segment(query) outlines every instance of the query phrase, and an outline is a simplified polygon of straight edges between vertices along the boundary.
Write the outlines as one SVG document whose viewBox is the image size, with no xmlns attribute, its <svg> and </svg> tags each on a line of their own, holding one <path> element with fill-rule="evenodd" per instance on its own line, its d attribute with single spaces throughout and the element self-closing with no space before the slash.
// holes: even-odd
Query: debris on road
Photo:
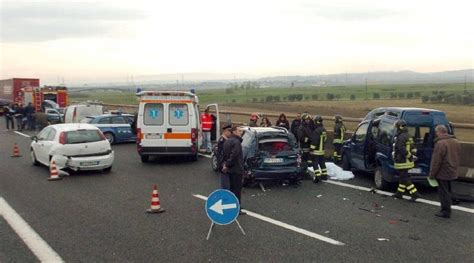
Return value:
<svg viewBox="0 0 474 263">
<path fill-rule="evenodd" d="M 397 221 L 392 219 L 393 220 L 389 220 L 389 224 L 393 224 L 392 225 L 397 223 Z"/>
<path fill-rule="evenodd" d="M 315 197 L 319 198 L 323 196 L 322 195 L 320 194 Z"/>
<path fill-rule="evenodd" d="M 410 221 L 408 219 L 404 219 L 400 218 L 399 221 L 407 223 Z"/>
<path fill-rule="evenodd" d="M 359 207 L 359 209 L 365 211 L 373 213 L 376 212 L 374 210 L 370 210 L 365 208 Z"/>
<path fill-rule="evenodd" d="M 373 194 L 377 193 L 376 189 L 374 188 L 372 188 L 368 191 L 371 192 Z"/>
<path fill-rule="evenodd" d="M 326 231 L 323 233 L 327 234 L 331 232 L 330 231 Z"/>
<path fill-rule="evenodd" d="M 329 177 L 333 180 L 349 180 L 355 178 L 354 174 L 350 171 L 344 171 L 342 168 L 331 162 L 326 162 L 326 166 Z M 308 167 L 308 171 L 312 174 L 314 174 L 314 170 L 312 167 Z"/>
<path fill-rule="evenodd" d="M 409 235 L 408 238 L 416 241 L 420 240 L 420 237 L 413 235 Z"/>
<path fill-rule="evenodd" d="M 343 200 L 344 201 L 350 200 L 349 199 L 344 197 Z"/>
<path fill-rule="evenodd" d="M 390 241 L 388 238 L 379 238 L 376 240 L 381 241 L 388 241 L 386 242 Z"/>
<path fill-rule="evenodd" d="M 262 183 L 259 183 L 259 185 L 262 191 L 265 192 L 266 191 Z"/>
</svg>

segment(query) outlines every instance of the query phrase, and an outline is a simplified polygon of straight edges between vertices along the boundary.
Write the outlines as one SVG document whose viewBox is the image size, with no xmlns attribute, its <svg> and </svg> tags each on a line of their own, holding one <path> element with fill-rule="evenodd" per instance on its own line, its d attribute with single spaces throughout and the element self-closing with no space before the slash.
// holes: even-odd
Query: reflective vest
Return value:
<svg viewBox="0 0 474 263">
<path fill-rule="evenodd" d="M 414 147 L 414 143 L 413 138 L 409 137 L 408 132 L 403 132 L 394 137 L 393 144 L 393 150 L 392 154 L 394 161 L 394 169 L 410 169 L 415 167 L 415 165 L 412 157 L 412 153 L 416 153 L 416 149 Z"/>
<path fill-rule="evenodd" d="M 336 123 L 334 129 L 334 135 L 333 144 L 342 144 L 344 140 L 344 135 L 346 131 L 346 130 L 345 126 L 341 123 Z"/>
<path fill-rule="evenodd" d="M 309 152 L 313 155 L 317 155 L 321 156 L 322 154 L 324 157 L 325 152 L 324 145 L 327 139 L 326 129 L 325 131 L 324 127 L 320 126 L 315 129 L 314 134 L 316 136 L 312 136 L 311 144 L 310 146 L 311 152 Z"/>
<path fill-rule="evenodd" d="M 202 114 L 201 115 L 201 126 L 203 131 L 211 131 L 213 123 L 212 116 L 210 114 L 206 114 L 204 113 Z"/>
</svg>

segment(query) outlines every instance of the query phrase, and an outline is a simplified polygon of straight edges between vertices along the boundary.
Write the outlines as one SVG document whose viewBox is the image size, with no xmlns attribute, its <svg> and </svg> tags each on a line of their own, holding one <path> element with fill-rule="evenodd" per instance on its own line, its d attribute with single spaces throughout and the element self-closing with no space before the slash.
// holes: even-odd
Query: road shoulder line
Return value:
<svg viewBox="0 0 474 263">
<path fill-rule="evenodd" d="M 267 217 L 251 211 L 244 209 L 242 209 L 242 211 L 246 212 L 248 216 L 258 219 L 289 230 L 308 236 L 333 245 L 344 246 L 345 244 L 339 241 L 318 234 L 286 223 Z M 207 197 L 202 195 L 197 194 L 193 194 L 193 196 L 202 200 L 207 200 Z"/>
<path fill-rule="evenodd" d="M 14 131 L 14 133 L 15 133 L 22 136 L 29 138 L 32 136 L 25 134 L 18 131 Z"/>
<path fill-rule="evenodd" d="M 62 258 L 47 244 L 19 214 L 8 204 L 4 198 L 0 197 L 0 214 L 18 235 L 41 262 L 64 262 Z"/>
</svg>

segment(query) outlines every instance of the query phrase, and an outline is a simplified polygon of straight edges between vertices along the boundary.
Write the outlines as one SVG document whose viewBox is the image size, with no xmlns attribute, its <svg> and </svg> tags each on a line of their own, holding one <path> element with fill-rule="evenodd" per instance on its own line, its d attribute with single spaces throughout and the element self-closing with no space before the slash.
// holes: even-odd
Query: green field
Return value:
<svg viewBox="0 0 474 263">
<path fill-rule="evenodd" d="M 453 99 L 457 96 L 459 97 L 463 95 L 465 91 L 469 93 L 474 93 L 474 83 L 460 84 L 433 84 L 399 85 L 381 85 L 355 86 L 310 87 L 300 88 L 253 88 L 247 89 L 243 88 L 225 88 L 214 90 L 198 90 L 197 93 L 202 104 L 214 102 L 223 104 L 232 103 L 262 103 L 285 102 L 302 101 L 355 100 L 359 100 L 410 99 L 418 99 L 421 101 L 423 96 L 430 98 L 439 94 L 445 95 L 451 95 Z M 106 90 L 100 89 L 95 91 L 79 92 L 70 91 L 70 97 L 72 101 L 97 100 L 107 103 L 128 104 L 137 104 L 137 99 L 131 91 Z M 451 104 L 457 104 L 454 100 Z"/>
</svg>

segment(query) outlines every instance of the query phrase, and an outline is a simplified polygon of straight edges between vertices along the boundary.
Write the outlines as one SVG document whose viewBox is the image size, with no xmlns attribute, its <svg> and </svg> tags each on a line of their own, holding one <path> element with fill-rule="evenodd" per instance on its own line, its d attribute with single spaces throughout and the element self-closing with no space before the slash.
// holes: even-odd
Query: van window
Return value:
<svg viewBox="0 0 474 263">
<path fill-rule="evenodd" d="M 148 103 L 144 105 L 143 119 L 143 123 L 146 125 L 154 125 L 158 126 L 159 125 L 163 125 L 164 121 L 164 111 L 163 104 L 159 103 Z"/>
<path fill-rule="evenodd" d="M 424 145 L 425 146 L 430 146 L 431 133 L 431 128 L 426 126 L 412 127 L 408 126 L 408 132 L 410 136 L 414 139 L 415 143 Z"/>
<path fill-rule="evenodd" d="M 359 127 L 355 133 L 355 142 L 364 142 L 366 138 L 368 126 L 370 124 L 366 123 L 365 123 L 360 126 Z"/>
<path fill-rule="evenodd" d="M 388 122 L 381 121 L 379 125 L 378 142 L 384 145 L 390 146 L 391 144 L 392 146 L 392 138 L 394 134 L 395 130 L 395 128 L 393 124 Z"/>
<path fill-rule="evenodd" d="M 169 107 L 169 124 L 172 125 L 183 126 L 188 125 L 189 121 L 188 105 L 186 104 L 170 104 Z"/>
</svg>

